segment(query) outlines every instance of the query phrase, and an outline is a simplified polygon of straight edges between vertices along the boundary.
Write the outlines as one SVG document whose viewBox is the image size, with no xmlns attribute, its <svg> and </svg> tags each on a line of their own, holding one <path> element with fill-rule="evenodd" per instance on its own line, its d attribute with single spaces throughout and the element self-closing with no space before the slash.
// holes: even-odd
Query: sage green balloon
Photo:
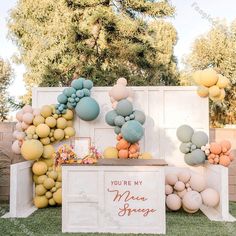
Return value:
<svg viewBox="0 0 236 236">
<path fill-rule="evenodd" d="M 179 148 L 182 153 L 186 154 L 190 152 L 190 148 L 188 147 L 188 143 L 181 143 L 180 147 Z"/>
<path fill-rule="evenodd" d="M 195 144 L 198 148 L 202 148 L 201 147 L 206 145 L 208 142 L 208 137 L 206 133 L 202 131 L 196 131 L 192 136 L 191 140 L 193 144 Z"/>
<path fill-rule="evenodd" d="M 186 143 L 191 141 L 192 136 L 194 133 L 194 132 L 193 128 L 188 125 L 183 125 L 178 128 L 176 133 L 177 137 L 181 142 Z"/>
</svg>

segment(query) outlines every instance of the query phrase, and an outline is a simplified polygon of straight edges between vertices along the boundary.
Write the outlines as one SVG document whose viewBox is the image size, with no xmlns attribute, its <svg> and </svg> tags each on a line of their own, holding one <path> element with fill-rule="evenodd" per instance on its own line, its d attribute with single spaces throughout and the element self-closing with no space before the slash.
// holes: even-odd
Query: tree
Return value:
<svg viewBox="0 0 236 236">
<path fill-rule="evenodd" d="M 192 48 L 192 52 L 188 55 L 185 61 L 187 68 L 187 72 L 202 69 L 204 69 L 208 67 L 212 67 L 218 72 L 230 79 L 231 83 L 231 88 L 227 89 L 226 94 L 226 99 L 222 102 L 210 102 L 210 110 L 211 126 L 220 126 L 223 124 L 235 124 L 236 122 L 236 79 L 236 55 L 235 51 L 236 45 L 236 21 L 234 21 L 229 27 L 225 22 L 219 21 L 215 23 L 210 31 L 196 39 L 194 43 Z"/>
<path fill-rule="evenodd" d="M 2 59 L 1 57 L 0 59 L 0 120 L 1 122 L 7 119 L 8 111 L 9 113 L 8 98 L 8 94 L 7 90 L 12 81 L 12 70 L 10 64 Z"/>
<path fill-rule="evenodd" d="M 29 90 L 34 86 L 67 86 L 71 81 L 71 77 L 82 76 L 93 80 L 95 85 L 104 86 L 112 85 L 117 77 L 126 77 L 131 85 L 174 85 L 178 83 L 178 74 L 176 66 L 176 59 L 173 55 L 173 48 L 177 40 L 176 32 L 172 24 L 163 20 L 164 17 L 174 16 L 174 8 L 166 1 L 140 0 L 51 0 L 19 0 L 16 8 L 12 10 L 9 22 L 9 30 L 11 38 L 15 41 L 20 50 L 20 54 L 17 58 L 17 63 L 24 63 L 27 69 L 24 79 Z"/>
</svg>

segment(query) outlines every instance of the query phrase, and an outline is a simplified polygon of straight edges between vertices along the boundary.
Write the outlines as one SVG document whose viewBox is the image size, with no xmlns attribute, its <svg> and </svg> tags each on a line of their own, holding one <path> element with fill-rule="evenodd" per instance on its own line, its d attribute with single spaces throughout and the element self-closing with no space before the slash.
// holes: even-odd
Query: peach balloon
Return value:
<svg viewBox="0 0 236 236">
<path fill-rule="evenodd" d="M 205 189 L 205 190 L 201 192 L 202 200 L 203 200 L 203 204 L 209 207 L 215 207 L 219 204 L 220 198 L 220 197 L 217 191 L 211 188 L 209 188 Z"/>
<path fill-rule="evenodd" d="M 131 144 L 124 139 L 122 139 L 117 143 L 116 148 L 119 150 L 124 149 L 128 149 L 130 145 Z"/>
<path fill-rule="evenodd" d="M 174 186 L 174 189 L 177 191 L 183 191 L 185 188 L 185 184 L 183 182 L 179 181 L 177 181 Z"/>
<path fill-rule="evenodd" d="M 190 191 L 188 192 L 184 195 L 183 200 L 182 202 L 185 209 L 191 211 L 195 211 L 199 210 L 200 206 L 201 208 L 202 202 L 202 198 L 200 194 L 196 191 Z"/>
<path fill-rule="evenodd" d="M 184 196 L 187 192 L 187 190 L 185 188 L 183 191 L 177 192 L 177 195 L 181 198 L 185 197 Z"/>
<path fill-rule="evenodd" d="M 29 105 L 25 105 L 22 109 L 24 113 L 32 113 L 33 112 L 33 108 Z"/>
<path fill-rule="evenodd" d="M 219 163 L 219 157 L 217 157 L 214 159 L 214 163 L 217 164 Z"/>
<path fill-rule="evenodd" d="M 214 159 L 210 159 L 208 160 L 210 164 L 214 164 Z"/>
<path fill-rule="evenodd" d="M 120 134 L 118 134 L 116 139 L 119 141 L 122 139 L 122 135 Z"/>
<path fill-rule="evenodd" d="M 17 134 L 21 131 L 15 130 L 12 135 L 14 139 L 15 138 L 16 140 Z"/>
<path fill-rule="evenodd" d="M 18 121 L 22 121 L 23 119 L 23 111 L 21 110 L 16 113 L 16 118 Z"/>
<path fill-rule="evenodd" d="M 23 122 L 25 122 L 27 124 L 32 124 L 34 117 L 35 116 L 31 113 L 24 113 L 23 118 Z"/>
<path fill-rule="evenodd" d="M 137 152 L 138 150 L 139 152 L 139 146 L 136 144 L 132 144 L 131 146 L 130 144 L 129 151 L 132 155 L 133 154 Z"/>
<path fill-rule="evenodd" d="M 221 155 L 223 156 L 220 156 L 219 164 L 225 166 L 225 167 L 229 166 L 231 162 L 230 157 L 226 155 Z"/>
<path fill-rule="evenodd" d="M 122 159 L 127 159 L 129 156 L 128 150 L 126 149 L 121 149 L 120 151 L 119 149 L 118 157 Z"/>
<path fill-rule="evenodd" d="M 208 160 L 213 159 L 216 157 L 214 153 L 213 155 L 212 153 L 208 155 Z"/>
<path fill-rule="evenodd" d="M 131 158 L 138 158 L 139 156 L 139 152 L 135 152 L 137 153 L 129 154 L 130 159 Z"/>
<path fill-rule="evenodd" d="M 221 149 L 221 145 L 218 143 L 214 142 L 210 144 L 210 152 L 214 154 L 220 154 L 222 150 Z"/>
<path fill-rule="evenodd" d="M 226 152 L 231 149 L 231 143 L 227 140 L 222 140 L 224 141 L 220 141 L 222 142 L 220 143 L 222 147 L 222 152 Z"/>
</svg>

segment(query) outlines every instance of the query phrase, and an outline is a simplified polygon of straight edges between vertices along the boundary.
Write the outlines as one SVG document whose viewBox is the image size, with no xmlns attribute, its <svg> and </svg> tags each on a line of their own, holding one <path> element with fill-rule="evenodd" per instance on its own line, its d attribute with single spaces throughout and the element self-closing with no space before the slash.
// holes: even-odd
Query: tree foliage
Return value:
<svg viewBox="0 0 236 236">
<path fill-rule="evenodd" d="M 0 121 L 3 121 L 7 119 L 8 111 L 9 113 L 8 98 L 8 94 L 7 90 L 12 81 L 12 70 L 10 64 L 2 59 L 1 57 L 0 59 Z"/>
<path fill-rule="evenodd" d="M 173 48 L 177 40 L 176 32 L 171 23 L 164 21 L 165 17 L 173 16 L 175 10 L 168 1 L 138 0 L 43 0 L 19 0 L 16 8 L 12 10 L 9 22 L 9 30 L 11 38 L 15 41 L 20 50 L 20 55 L 16 58 L 19 63 L 24 63 L 27 70 L 24 77 L 25 82 L 29 90 L 33 86 L 65 86 L 69 84 L 72 76 L 83 76 L 93 80 L 95 85 L 104 86 L 112 85 L 117 77 L 126 77 L 131 85 L 174 85 L 178 83 L 176 63 L 176 59 L 173 55 Z"/>
<path fill-rule="evenodd" d="M 226 97 L 224 101 L 215 103 L 211 102 L 210 105 L 210 110 L 211 122 L 212 126 L 220 126 L 223 124 L 236 124 L 236 59 L 236 55 L 235 51 L 236 45 L 236 20 L 229 26 L 224 22 L 218 21 L 207 34 L 203 35 L 196 39 L 193 45 L 192 52 L 187 57 L 185 62 L 187 66 L 187 72 L 202 69 L 209 67 L 213 67 L 217 72 L 222 74 L 231 80 L 231 87 L 226 92 Z"/>
</svg>

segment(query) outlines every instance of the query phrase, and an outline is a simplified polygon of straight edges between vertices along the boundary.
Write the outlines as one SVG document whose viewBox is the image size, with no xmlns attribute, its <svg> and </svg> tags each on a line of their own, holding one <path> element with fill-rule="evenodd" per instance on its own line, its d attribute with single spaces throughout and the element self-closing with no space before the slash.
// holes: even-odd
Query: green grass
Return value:
<svg viewBox="0 0 236 236">
<path fill-rule="evenodd" d="M 55 208 L 50 208 L 42 209 L 38 210 L 29 217 L 27 218 L 8 219 L 4 219 L 0 218 L 0 235 L 8 236 L 9 235 L 18 235 L 16 236 L 25 235 L 80 235 L 80 236 L 84 235 L 88 236 L 93 235 L 99 235 L 95 233 L 93 234 L 61 234 L 61 210 L 60 206 Z M 187 236 L 191 235 L 198 236 L 236 236 L 236 223 L 216 222 L 211 222 L 200 212 L 191 215 L 183 211 L 180 211 L 175 213 L 171 212 L 167 212 L 167 235 L 182 236 Z M 230 213 L 236 217 L 236 203 L 230 203 Z M 2 204 L 0 208 L 0 216 L 5 212 L 3 211 L 8 211 L 8 204 Z M 115 234 L 98 234 L 102 236 L 114 235 Z"/>
</svg>

